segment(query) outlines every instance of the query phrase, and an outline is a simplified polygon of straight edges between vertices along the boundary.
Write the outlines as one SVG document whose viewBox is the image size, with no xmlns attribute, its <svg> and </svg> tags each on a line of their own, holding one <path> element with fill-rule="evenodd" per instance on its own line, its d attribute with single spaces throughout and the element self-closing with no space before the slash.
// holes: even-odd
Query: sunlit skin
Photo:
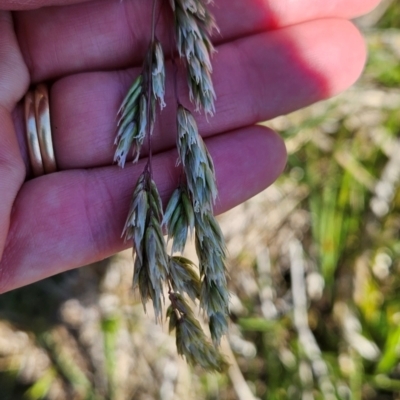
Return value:
<svg viewBox="0 0 400 400">
<path fill-rule="evenodd" d="M 106 257 L 129 246 L 120 238 L 134 185 L 145 164 L 146 148 L 137 166 L 130 163 L 122 170 L 112 164 L 116 112 L 125 93 L 138 72 L 149 33 L 150 4 L 149 0 L 135 0 L 90 2 L 33 0 L 27 1 L 0 0 L 0 10 L 27 10 L 58 3 L 65 5 L 28 11 L 0 11 L 0 293 Z M 220 213 L 244 201 L 270 185 L 283 171 L 286 159 L 284 143 L 277 133 L 254 124 L 297 109 L 334 95 L 348 88 L 361 74 L 366 58 L 365 45 L 359 32 L 348 19 L 364 14 L 377 5 L 377 0 L 216 0 L 214 10 L 221 32 L 214 38 L 218 51 L 214 58 L 214 81 L 218 97 L 216 116 L 208 120 L 198 115 L 199 127 L 215 162 L 219 192 L 216 211 Z M 51 81 L 50 95 L 54 145 L 59 172 L 31 179 L 24 135 L 20 101 L 31 83 Z M 173 83 L 168 82 L 165 108 L 155 129 L 153 163 L 154 178 L 165 202 L 175 188 L 179 175 L 176 165 Z M 169 43 L 165 20 L 161 18 L 157 33 L 164 45 Z M 178 81 L 179 97 L 188 106 L 184 79 Z M 169 65 L 169 77 L 173 68 Z"/>
</svg>

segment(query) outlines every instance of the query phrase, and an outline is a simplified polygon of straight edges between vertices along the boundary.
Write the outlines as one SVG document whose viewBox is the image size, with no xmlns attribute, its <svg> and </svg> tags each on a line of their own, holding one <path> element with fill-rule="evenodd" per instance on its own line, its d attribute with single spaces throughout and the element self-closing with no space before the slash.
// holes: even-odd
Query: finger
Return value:
<svg viewBox="0 0 400 400">
<path fill-rule="evenodd" d="M 66 270 L 93 262 L 108 256 L 126 247 L 120 237 L 121 231 L 127 214 L 133 187 L 144 166 L 144 161 L 137 166 L 121 170 L 115 167 L 108 167 L 87 171 L 83 170 L 65 171 L 46 176 L 27 182 L 20 192 L 15 204 L 10 235 L 3 258 L 0 262 L 0 292 L 4 292 Z M 206 142 L 215 162 L 219 194 L 216 212 L 221 212 L 236 205 L 255 194 L 273 182 L 282 171 L 285 164 L 286 155 L 283 143 L 279 136 L 266 128 L 254 127 L 212 138 Z M 173 150 L 159 155 L 153 158 L 153 170 L 162 198 L 166 201 L 178 183 L 179 169 L 175 167 L 176 154 Z"/>
<path fill-rule="evenodd" d="M 20 98 L 28 83 L 28 75 L 27 70 L 23 63 L 21 54 L 18 50 L 16 39 L 13 30 L 11 14 L 0 10 L 0 195 L 1 199 L 0 204 L 0 259 L 4 248 L 10 221 L 10 216 L 13 202 L 21 185 L 22 185 L 25 175 L 25 167 L 21 157 L 18 142 L 10 112 L 15 106 L 15 104 Z"/>
<path fill-rule="evenodd" d="M 215 135 L 242 126 L 248 126 L 294 110 L 342 91 L 354 82 L 361 72 L 365 58 L 365 49 L 363 41 L 358 32 L 351 23 L 341 20 L 325 20 L 305 23 L 277 31 L 255 35 L 220 47 L 215 62 L 214 80 L 218 97 L 216 115 L 208 121 L 202 116 L 198 116 L 199 129 L 203 136 Z M 116 120 L 115 116 L 122 98 L 132 80 L 132 73 L 114 72 L 103 72 L 77 75 L 62 79 L 54 85 L 51 93 L 54 142 L 59 166 L 64 169 L 111 165 L 113 156 Z M 156 152 L 168 149 L 175 145 L 176 128 L 174 107 L 175 101 L 171 96 L 167 101 L 168 107 L 162 112 L 153 135 L 154 147 Z M 184 78 L 181 87 L 181 99 L 187 91 Z M 167 88 L 168 93 L 173 93 L 172 88 Z"/>
<path fill-rule="evenodd" d="M 29 83 L 29 74 L 18 46 L 17 40 L 15 35 L 11 13 L 0 10 L 0 103 L 6 110 L 10 111 L 14 108 L 16 103 L 21 99 L 27 88 Z"/>
<path fill-rule="evenodd" d="M 32 0 L 0 0 L 0 9 L 7 10 L 31 10 L 43 7 L 54 6 L 69 5 L 78 3 L 82 3 L 86 1 L 91 1 L 89 0 Z"/>
<path fill-rule="evenodd" d="M 133 1 L 105 1 L 85 3 L 67 7 L 55 7 L 20 13 L 16 15 L 17 31 L 22 50 L 29 67 L 33 81 L 41 81 L 76 72 L 105 69 L 114 69 L 140 64 L 149 39 L 149 24 L 151 20 L 151 2 L 147 0 Z M 330 0 L 328 5 L 322 0 L 221 0 L 213 8 L 222 34 L 215 36 L 216 43 L 229 41 L 236 38 L 268 30 L 300 23 L 305 21 L 330 17 L 351 18 L 366 12 L 377 4 L 379 0 Z M 165 19 L 161 18 L 157 33 L 169 43 L 169 37 Z"/>
<path fill-rule="evenodd" d="M 55 6 L 70 5 L 88 2 L 89 0 L 31 0 L 27 1 L 15 0 L 0 0 L 0 9 L 7 10 L 33 10 L 44 7 Z M 301 0 L 298 0 L 294 2 L 289 0 L 283 0 L 279 3 L 277 2 L 270 5 L 271 11 L 275 10 L 283 12 L 285 10 L 289 8 L 300 8 L 301 4 Z M 233 0 L 228 4 L 233 8 L 238 7 L 245 12 L 249 13 L 249 15 L 253 15 L 251 10 L 248 9 L 251 7 L 244 8 L 242 4 L 242 0 Z M 365 0 L 357 0 L 353 6 L 360 4 L 365 7 Z M 336 7 L 335 3 L 324 7 L 326 10 L 330 7 Z M 350 4 L 349 12 L 352 12 L 353 5 Z M 375 1 L 375 5 L 378 4 L 379 1 Z M 308 14 L 313 15 L 312 11 Z M 321 8 L 324 6 L 321 3 Z"/>
</svg>

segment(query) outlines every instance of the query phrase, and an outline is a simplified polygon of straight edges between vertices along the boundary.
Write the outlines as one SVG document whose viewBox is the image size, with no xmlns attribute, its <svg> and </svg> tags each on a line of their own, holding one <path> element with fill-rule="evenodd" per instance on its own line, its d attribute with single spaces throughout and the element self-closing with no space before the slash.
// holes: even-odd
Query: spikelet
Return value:
<svg viewBox="0 0 400 400">
<path fill-rule="evenodd" d="M 187 79 L 190 98 L 195 105 L 198 112 L 202 108 L 206 114 L 211 115 L 215 114 L 215 102 L 216 96 L 211 77 L 212 70 L 211 57 L 215 50 L 209 38 L 209 36 L 216 27 L 215 21 L 213 17 L 209 12 L 204 1 L 200 0 L 170 0 L 170 4 L 175 16 L 175 33 L 178 52 L 180 56 L 185 62 L 187 70 Z"/>
<path fill-rule="evenodd" d="M 114 157 L 114 162 L 117 162 L 120 167 L 124 167 L 129 150 L 132 148 L 133 158 L 133 162 L 137 162 L 140 156 L 141 149 L 146 136 L 148 121 L 150 116 L 150 132 L 152 131 L 155 119 L 155 105 L 158 100 L 161 109 L 165 107 L 165 68 L 164 57 L 161 44 L 156 38 L 154 43 L 150 44 L 141 74 L 137 77 L 122 103 L 118 112 L 119 118 L 116 137 L 114 143 L 117 147 Z M 151 85 L 151 91 L 147 90 L 149 85 Z M 147 97 L 150 91 L 150 99 Z"/>
</svg>

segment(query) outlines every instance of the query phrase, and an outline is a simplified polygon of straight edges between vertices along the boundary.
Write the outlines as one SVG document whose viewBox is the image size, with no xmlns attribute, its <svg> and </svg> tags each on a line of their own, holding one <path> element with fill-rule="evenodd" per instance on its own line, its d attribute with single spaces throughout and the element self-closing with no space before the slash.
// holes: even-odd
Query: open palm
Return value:
<svg viewBox="0 0 400 400">
<path fill-rule="evenodd" d="M 120 237 L 134 184 L 143 167 L 144 159 L 120 171 L 112 162 L 116 111 L 127 89 L 138 72 L 149 38 L 150 0 L 109 0 L 88 2 L 32 0 L 28 1 L 0 0 L 0 9 L 21 11 L 0 11 L 0 291 L 3 292 L 106 257 L 126 247 Z M 365 59 L 365 50 L 361 35 L 347 19 L 366 13 L 380 1 L 373 0 L 215 0 L 214 13 L 221 31 L 215 38 L 218 51 L 214 58 L 214 82 L 218 98 L 216 116 L 208 121 L 199 115 L 199 127 L 215 162 L 219 194 L 216 210 L 222 212 L 252 196 L 272 183 L 282 171 L 286 158 L 284 144 L 277 134 L 255 123 L 289 112 L 338 93 L 352 84 L 361 72 Z M 53 139 L 59 172 L 31 179 L 27 154 L 20 101 L 30 84 L 45 81 L 51 84 L 50 96 Z M 179 176 L 175 168 L 175 117 L 172 85 L 171 79 L 167 86 L 167 105 L 156 125 L 154 136 L 154 178 L 165 201 L 176 185 Z M 157 30 L 158 37 L 167 45 L 170 35 L 167 22 L 161 17 Z M 185 82 L 179 78 L 178 89 L 185 100 Z"/>
</svg>

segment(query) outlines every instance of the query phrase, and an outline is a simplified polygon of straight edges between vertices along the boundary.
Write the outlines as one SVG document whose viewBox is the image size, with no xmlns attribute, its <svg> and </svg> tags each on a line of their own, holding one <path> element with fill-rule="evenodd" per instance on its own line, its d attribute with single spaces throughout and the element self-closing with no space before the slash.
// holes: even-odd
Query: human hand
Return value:
<svg viewBox="0 0 400 400">
<path fill-rule="evenodd" d="M 128 246 L 120 238 L 134 185 L 145 164 L 144 159 L 121 170 L 112 163 L 116 113 L 123 96 L 137 74 L 149 37 L 151 4 L 148 0 L 100 1 L 71 5 L 75 0 L 34 0 L 24 3 L 13 0 L 0 0 L 0 9 L 26 10 L 17 12 L 0 11 L 0 290 L 4 292 L 70 269 L 102 259 Z M 215 161 L 219 195 L 215 211 L 222 212 L 249 198 L 272 183 L 283 170 L 286 158 L 284 144 L 275 132 L 253 124 L 292 111 L 336 94 L 351 85 L 361 73 L 365 59 L 365 49 L 361 36 L 351 23 L 345 20 L 368 12 L 379 0 L 332 0 L 328 3 L 317 0 L 216 0 L 213 10 L 222 33 L 214 38 L 219 50 L 214 59 L 214 83 L 218 98 L 216 115 L 208 123 L 202 116 L 198 116 L 199 128 Z M 31 179 L 20 102 L 30 84 L 51 81 L 50 102 L 53 138 L 59 172 Z M 167 86 L 167 107 L 159 117 L 153 136 L 154 144 L 153 171 L 161 194 L 166 201 L 177 183 L 179 173 L 175 167 L 175 114 L 170 104 L 174 104 L 171 78 Z M 160 39 L 168 44 L 168 32 L 162 18 L 157 32 Z M 177 85 L 183 96 L 187 90 L 183 81 Z M 58 6 L 32 10 L 53 4 Z M 137 67 L 126 70 L 131 64 Z"/>
</svg>

